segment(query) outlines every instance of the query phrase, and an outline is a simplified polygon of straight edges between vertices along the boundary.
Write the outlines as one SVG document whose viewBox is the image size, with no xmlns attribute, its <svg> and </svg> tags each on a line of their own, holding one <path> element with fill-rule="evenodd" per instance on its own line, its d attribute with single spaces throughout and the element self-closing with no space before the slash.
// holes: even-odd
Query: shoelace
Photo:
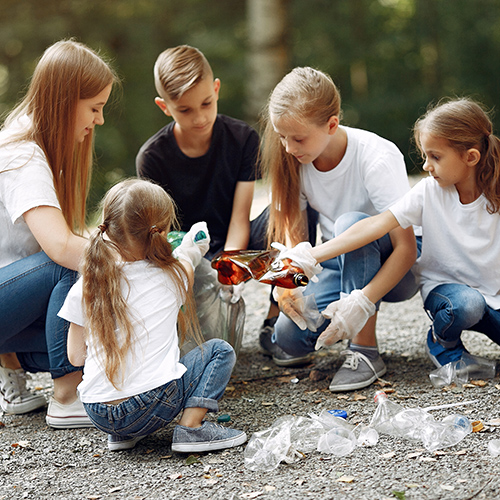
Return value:
<svg viewBox="0 0 500 500">
<path fill-rule="evenodd" d="M 341 367 L 349 368 L 354 371 L 357 369 L 361 358 L 365 362 L 375 375 L 378 377 L 376 371 L 371 362 L 365 355 L 357 351 L 347 350 L 341 351 L 341 355 L 346 355 L 346 359 Z"/>
<path fill-rule="evenodd" d="M 2 391 L 5 399 L 11 402 L 17 399 L 22 399 L 22 395 L 30 394 L 26 386 L 26 381 L 32 378 L 26 372 L 22 371 L 13 371 L 9 371 L 7 384 L 2 388 Z"/>
</svg>

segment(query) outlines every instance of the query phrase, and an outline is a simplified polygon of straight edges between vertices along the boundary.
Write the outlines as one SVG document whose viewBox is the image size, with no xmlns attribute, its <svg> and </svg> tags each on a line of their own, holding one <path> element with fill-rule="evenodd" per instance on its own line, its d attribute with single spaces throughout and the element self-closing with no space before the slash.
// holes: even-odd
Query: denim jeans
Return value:
<svg viewBox="0 0 500 500">
<path fill-rule="evenodd" d="M 372 280 L 394 249 L 388 234 L 381 238 L 359 249 L 326 261 L 322 263 L 323 270 L 318 276 L 319 281 L 315 283 L 310 282 L 304 291 L 304 295 L 314 294 L 319 311 L 323 311 L 330 303 L 339 300 L 341 292 L 348 294 L 356 289 L 361 289 Z M 326 320 L 315 333 L 309 330 L 302 330 L 284 314 L 280 313 L 272 338 L 284 351 L 293 356 L 299 357 L 313 351 L 318 337 L 330 323 Z M 402 279 L 382 300 L 389 302 L 397 302 L 409 299 L 417 292 L 418 286 L 411 269 Z M 343 215 L 337 219 L 335 226 L 335 235 L 339 235 L 355 223 L 369 216 L 359 212 L 352 212 Z M 419 254 L 421 247 L 421 238 L 417 237 L 417 243 Z M 379 307 L 380 302 L 375 305 Z"/>
<path fill-rule="evenodd" d="M 32 372 L 50 372 L 53 378 L 58 378 L 79 369 L 71 365 L 67 357 L 67 335 L 70 324 L 57 316 L 69 290 L 78 277 L 76 272 L 62 267 L 54 262 L 44 252 L 39 252 L 0 269 L 0 353 L 15 352 L 24 370 Z"/>
<path fill-rule="evenodd" d="M 471 330 L 485 334 L 496 343 L 500 345 L 500 310 L 495 310 L 487 305 L 481 293 L 467 285 L 459 284 L 444 284 L 438 286 L 431 291 L 425 301 L 424 307 L 433 322 L 434 333 L 441 345 L 446 348 L 454 348 L 460 341 L 460 337 L 463 330 Z"/>
<path fill-rule="evenodd" d="M 180 361 L 187 369 L 182 377 L 149 391 L 131 397 L 117 405 L 102 403 L 84 403 L 85 410 L 91 420 L 97 428 L 109 434 L 134 437 L 148 435 L 165 426 L 173 420 L 184 408 L 206 408 L 212 412 L 218 411 L 218 401 L 222 396 L 229 380 L 236 360 L 236 356 L 231 345 L 220 339 L 211 339 L 187 353 Z"/>
</svg>

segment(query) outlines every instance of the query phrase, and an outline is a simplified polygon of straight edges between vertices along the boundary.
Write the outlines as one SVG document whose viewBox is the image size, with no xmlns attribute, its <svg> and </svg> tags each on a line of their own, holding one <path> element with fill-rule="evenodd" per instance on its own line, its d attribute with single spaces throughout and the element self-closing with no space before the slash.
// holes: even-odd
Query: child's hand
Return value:
<svg viewBox="0 0 500 500">
<path fill-rule="evenodd" d="M 174 250 L 172 255 L 176 258 L 190 263 L 194 270 L 209 249 L 210 243 L 210 238 L 206 222 L 199 222 L 194 224 L 188 232 L 184 236 L 180 245 Z"/>
<path fill-rule="evenodd" d="M 369 318 L 375 313 L 376 309 L 375 305 L 365 296 L 361 290 L 354 290 L 348 295 L 344 294 L 340 300 L 333 302 L 322 312 L 323 316 L 332 320 L 330 324 L 319 337 L 316 343 L 315 349 L 317 350 L 324 346 L 330 346 L 340 340 L 347 339 L 352 339 L 364 326 Z"/>
<path fill-rule="evenodd" d="M 320 273 L 323 268 L 311 254 L 309 249 L 313 248 L 309 242 L 302 242 L 290 249 L 278 242 L 273 242 L 271 246 L 281 251 L 277 259 L 283 260 L 284 259 L 289 259 L 296 265 L 302 269 L 304 273 L 311 281 L 315 282 L 319 281 L 316 275 Z"/>
</svg>

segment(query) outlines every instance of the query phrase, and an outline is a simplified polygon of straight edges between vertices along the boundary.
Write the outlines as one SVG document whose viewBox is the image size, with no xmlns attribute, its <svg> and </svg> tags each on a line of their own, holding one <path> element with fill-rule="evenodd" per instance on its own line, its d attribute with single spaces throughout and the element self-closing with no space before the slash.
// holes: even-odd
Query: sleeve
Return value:
<svg viewBox="0 0 500 500">
<path fill-rule="evenodd" d="M 149 141 L 143 145 L 139 151 L 136 157 L 136 173 L 139 178 L 148 179 L 158 182 L 160 181 L 158 173 L 160 165 L 157 157 L 149 146 Z"/>
<path fill-rule="evenodd" d="M 85 323 L 85 318 L 83 309 L 82 294 L 83 296 L 82 278 L 80 277 L 77 282 L 73 285 L 68 294 L 63 305 L 58 314 L 58 316 L 70 322 L 83 327 Z"/>
<path fill-rule="evenodd" d="M 418 183 L 405 195 L 397 202 L 390 207 L 389 209 L 397 220 L 401 227 L 405 229 L 411 226 L 422 226 L 422 218 L 425 187 L 426 184 L 425 179 Z"/>
<path fill-rule="evenodd" d="M 410 189 L 404 158 L 398 149 L 394 146 L 389 149 L 381 156 L 366 170 L 364 182 L 370 199 L 376 210 L 380 213 L 385 211 L 407 193 Z"/>
<path fill-rule="evenodd" d="M 51 170 L 41 149 L 33 143 L 17 143 L 6 146 L 2 156 L 2 161 L 4 169 L 1 174 L 3 179 L 0 185 L 0 197 L 9 215 L 14 225 L 26 211 L 39 206 L 50 206 L 60 209 L 60 206 L 55 189 Z"/>
</svg>

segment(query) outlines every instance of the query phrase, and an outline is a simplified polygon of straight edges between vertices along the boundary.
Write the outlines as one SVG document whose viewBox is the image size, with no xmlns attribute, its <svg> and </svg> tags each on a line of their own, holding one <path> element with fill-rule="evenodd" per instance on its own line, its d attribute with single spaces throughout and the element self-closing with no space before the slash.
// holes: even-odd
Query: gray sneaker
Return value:
<svg viewBox="0 0 500 500">
<path fill-rule="evenodd" d="M 305 365 L 312 361 L 314 357 L 314 352 L 308 353 L 302 356 L 297 356 L 295 357 L 287 353 L 280 347 L 272 341 L 272 336 L 274 332 L 274 327 L 265 324 L 260 331 L 259 336 L 259 341 L 262 352 L 266 355 L 271 356 L 276 365 L 289 367 Z"/>
<path fill-rule="evenodd" d="M 197 428 L 191 428 L 180 425 L 176 425 L 174 429 L 172 443 L 172 451 L 183 453 L 212 451 L 239 446 L 246 441 L 247 437 L 245 432 L 219 425 L 212 422 L 204 421 L 201 427 Z"/>
<path fill-rule="evenodd" d="M 386 367 L 379 354 L 375 360 L 370 360 L 360 352 L 351 350 L 347 350 L 340 353 L 346 355 L 346 359 L 333 378 L 329 388 L 333 392 L 339 392 L 350 391 L 364 388 L 370 385 L 387 372 Z"/>
</svg>

